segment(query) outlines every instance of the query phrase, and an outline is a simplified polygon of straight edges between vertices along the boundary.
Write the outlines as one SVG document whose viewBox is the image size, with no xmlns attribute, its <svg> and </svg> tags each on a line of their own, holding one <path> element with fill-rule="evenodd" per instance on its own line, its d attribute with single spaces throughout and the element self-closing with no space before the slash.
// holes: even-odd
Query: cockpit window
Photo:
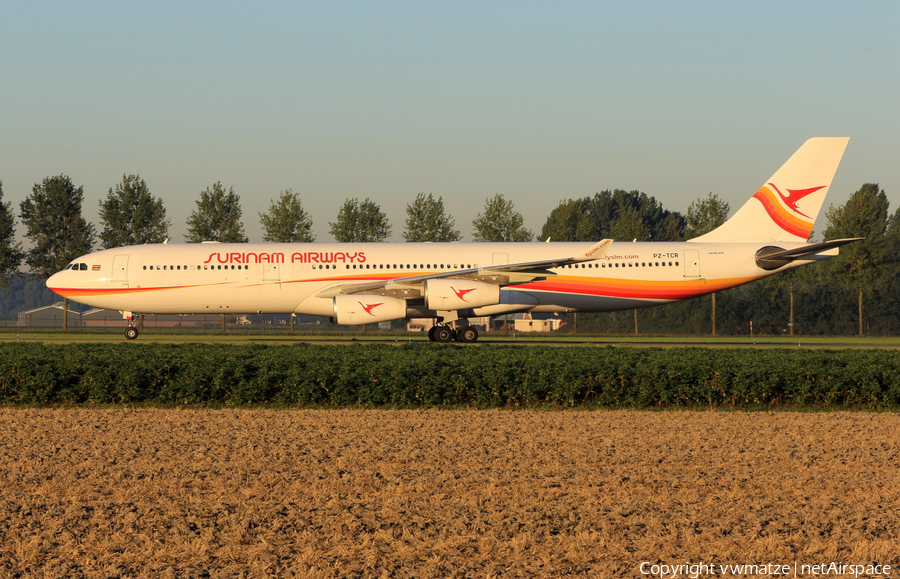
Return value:
<svg viewBox="0 0 900 579">
<path fill-rule="evenodd" d="M 79 264 L 79 270 L 82 271 L 87 271 L 88 269 L 87 265 L 86 263 L 83 263 Z"/>
<path fill-rule="evenodd" d="M 68 264 L 64 269 L 63 271 L 67 270 L 71 268 L 72 268 L 73 264 Z"/>
</svg>

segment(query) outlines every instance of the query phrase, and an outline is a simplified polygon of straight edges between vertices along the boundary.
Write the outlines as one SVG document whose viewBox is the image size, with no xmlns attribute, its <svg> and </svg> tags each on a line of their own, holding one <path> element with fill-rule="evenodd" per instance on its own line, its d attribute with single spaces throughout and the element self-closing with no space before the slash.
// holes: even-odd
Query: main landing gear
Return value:
<svg viewBox="0 0 900 579">
<path fill-rule="evenodd" d="M 438 325 L 433 327 L 428 331 L 429 340 L 434 342 L 445 343 L 455 340 L 461 343 L 473 343 L 477 341 L 478 337 L 478 333 L 476 329 L 470 326 L 467 326 L 455 329 L 447 325 Z"/>
</svg>

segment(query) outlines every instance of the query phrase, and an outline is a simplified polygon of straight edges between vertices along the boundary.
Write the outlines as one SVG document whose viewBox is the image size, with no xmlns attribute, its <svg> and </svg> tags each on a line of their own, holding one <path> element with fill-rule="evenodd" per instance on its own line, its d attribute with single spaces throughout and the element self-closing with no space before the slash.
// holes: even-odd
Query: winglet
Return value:
<svg viewBox="0 0 900 579">
<path fill-rule="evenodd" d="M 574 260 L 581 261 L 585 261 L 601 259 L 605 256 L 610 246 L 613 242 L 613 239 L 603 239 L 581 254 L 573 258 Z"/>
</svg>

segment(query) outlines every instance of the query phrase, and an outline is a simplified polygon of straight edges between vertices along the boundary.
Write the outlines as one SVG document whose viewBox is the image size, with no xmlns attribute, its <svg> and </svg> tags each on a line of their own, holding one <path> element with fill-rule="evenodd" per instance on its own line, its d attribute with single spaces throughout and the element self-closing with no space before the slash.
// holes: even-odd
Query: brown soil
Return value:
<svg viewBox="0 0 900 579">
<path fill-rule="evenodd" d="M 45 577 L 266 577 L 523 577 L 538 576 L 641 577 L 638 567 L 644 560 L 653 563 L 900 563 L 900 416 L 893 414 L 836 414 L 669 412 L 352 411 L 0 409 L 0 576 Z"/>
</svg>

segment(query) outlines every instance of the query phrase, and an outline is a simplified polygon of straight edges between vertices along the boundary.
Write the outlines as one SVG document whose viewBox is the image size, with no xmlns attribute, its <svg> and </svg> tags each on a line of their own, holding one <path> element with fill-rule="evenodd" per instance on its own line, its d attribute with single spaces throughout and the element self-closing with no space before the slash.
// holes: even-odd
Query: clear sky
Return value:
<svg viewBox="0 0 900 579">
<path fill-rule="evenodd" d="M 536 234 L 560 199 L 586 196 L 607 188 L 641 189 L 672 210 L 685 211 L 691 201 L 714 191 L 737 209 L 810 136 L 852 137 L 826 203 L 842 204 L 864 182 L 878 182 L 887 192 L 893 212 L 900 204 L 900 39 L 899 2 L 720 2 L 229 2 L 9 1 L 0 4 L 0 181 L 15 209 L 43 177 L 65 173 L 85 189 L 85 216 L 98 226 L 98 203 L 126 172 L 140 174 L 167 208 L 173 241 L 183 242 L 185 222 L 202 190 L 217 181 L 234 188 L 242 200 L 245 228 L 252 242 L 262 240 L 258 215 L 283 188 L 300 192 L 320 241 L 330 241 L 329 226 L 345 198 L 368 197 L 380 204 L 393 224 L 393 240 L 402 240 L 406 206 L 420 191 L 442 196 L 465 240 L 471 240 L 472 222 L 488 197 L 500 192 L 513 202 Z"/>
</svg>

